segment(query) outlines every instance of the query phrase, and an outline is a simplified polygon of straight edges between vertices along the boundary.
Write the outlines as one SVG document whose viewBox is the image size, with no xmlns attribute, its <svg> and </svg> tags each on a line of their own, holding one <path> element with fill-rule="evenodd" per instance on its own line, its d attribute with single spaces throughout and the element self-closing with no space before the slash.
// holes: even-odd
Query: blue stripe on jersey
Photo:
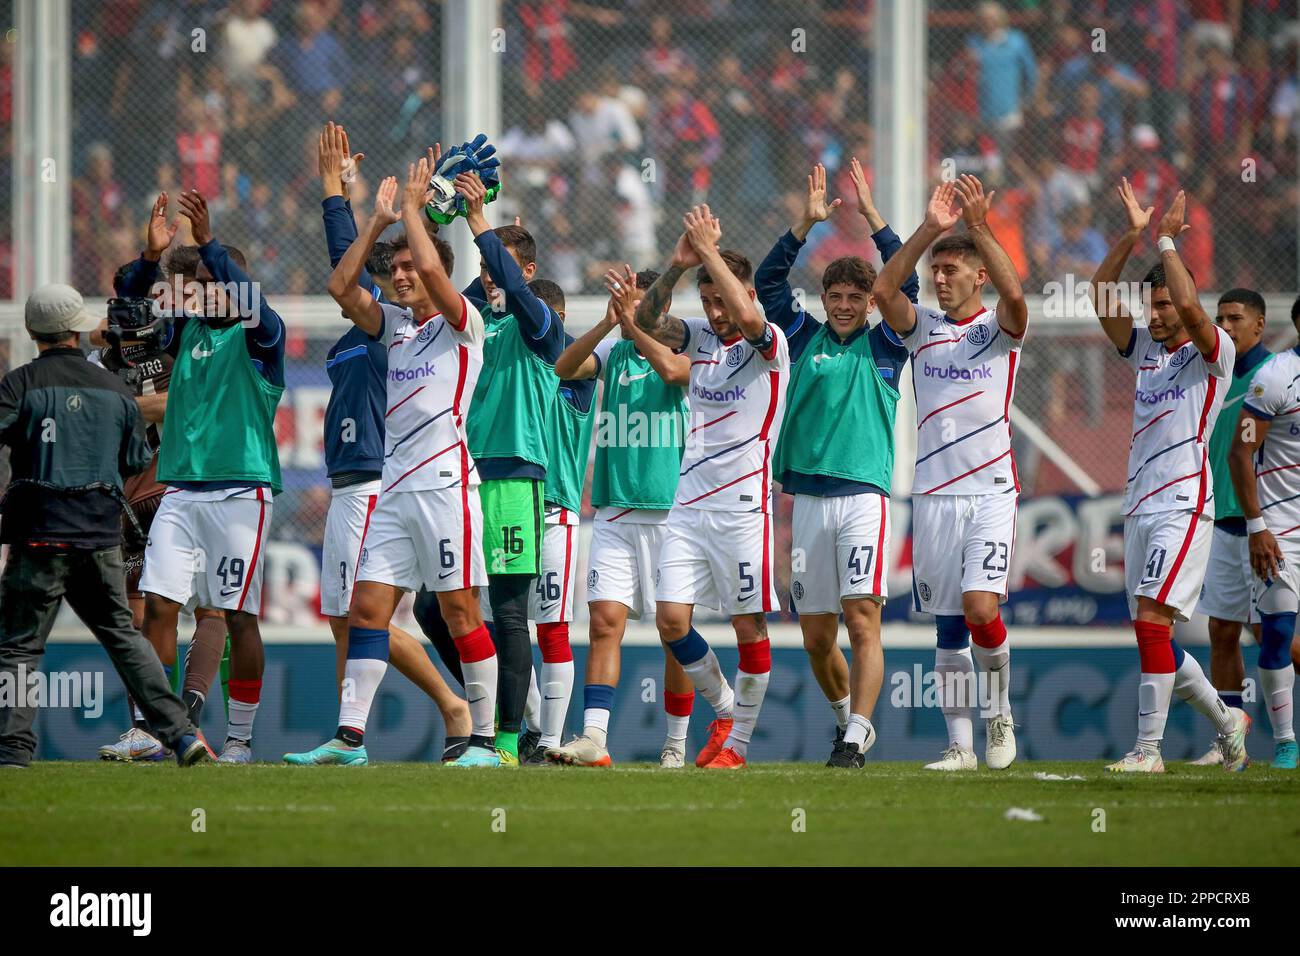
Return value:
<svg viewBox="0 0 1300 956">
<path fill-rule="evenodd" d="M 680 473 L 679 477 L 684 476 L 695 468 L 704 463 L 736 449 L 740 448 L 757 439 L 757 435 L 750 437 L 735 445 L 725 448 L 714 454 L 698 460 L 685 470 Z"/>
<path fill-rule="evenodd" d="M 350 348 L 338 352 L 326 360 L 325 367 L 329 369 L 342 362 L 357 358 L 364 357 L 367 353 L 367 349 L 365 345 L 357 345 Z"/>
<path fill-rule="evenodd" d="M 1000 327 L 994 330 L 994 333 L 987 343 L 966 361 L 972 362 L 981 354 L 992 346 L 1001 333 Z"/>
<path fill-rule="evenodd" d="M 439 327 L 438 329 L 429 339 L 415 354 L 412 358 L 417 357 L 431 345 L 433 344 L 440 335 L 442 331 L 448 327 L 448 323 L 444 321 Z"/>
<path fill-rule="evenodd" d="M 449 406 L 421 424 L 396 441 L 393 446 L 384 456 L 385 459 L 390 458 L 400 446 L 426 427 L 453 409 Z"/>
<path fill-rule="evenodd" d="M 933 451 L 924 456 L 918 458 L 916 463 L 919 464 L 946 449 L 969 438 L 974 436 L 991 427 L 1004 422 L 1004 418 L 1001 417 L 971 432 L 959 437 L 948 443 L 937 448 Z"/>
<path fill-rule="evenodd" d="M 1296 494 L 1283 499 L 1281 499 L 1261 505 L 1261 510 L 1265 509 L 1300 498 L 1300 494 Z"/>
<path fill-rule="evenodd" d="M 752 350 L 748 358 L 727 376 L 727 380 L 733 377 L 746 367 L 749 362 L 753 360 L 754 356 L 757 354 L 757 350 Z"/>
<path fill-rule="evenodd" d="M 1139 465 L 1139 467 L 1135 473 L 1127 479 L 1129 482 L 1133 481 L 1148 464 L 1155 459 L 1188 443 L 1196 440 L 1196 435 L 1191 437 L 1163 449 L 1152 455 Z"/>
</svg>

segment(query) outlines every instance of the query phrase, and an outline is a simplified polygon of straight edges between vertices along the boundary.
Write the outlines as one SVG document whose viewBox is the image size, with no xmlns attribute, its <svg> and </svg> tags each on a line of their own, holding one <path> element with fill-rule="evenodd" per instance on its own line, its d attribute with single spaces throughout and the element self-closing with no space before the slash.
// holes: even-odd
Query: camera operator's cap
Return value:
<svg viewBox="0 0 1300 956">
<path fill-rule="evenodd" d="M 81 294 L 71 286 L 56 283 L 43 286 L 34 291 L 27 300 L 24 311 L 25 325 L 29 332 L 49 335 L 73 332 L 87 332 L 95 330 L 100 325 L 100 319 L 86 312 Z"/>
</svg>

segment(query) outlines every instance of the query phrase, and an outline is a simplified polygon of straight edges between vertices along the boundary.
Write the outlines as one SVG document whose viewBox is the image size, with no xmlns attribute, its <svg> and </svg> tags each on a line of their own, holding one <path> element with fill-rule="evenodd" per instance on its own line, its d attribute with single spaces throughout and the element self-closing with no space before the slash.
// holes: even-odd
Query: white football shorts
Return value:
<svg viewBox="0 0 1300 956">
<path fill-rule="evenodd" d="M 356 581 L 374 581 L 412 592 L 423 586 L 432 591 L 450 591 L 488 584 L 482 548 L 482 515 L 477 488 L 458 487 L 453 488 L 388 492 L 381 494 L 362 542 L 356 575 Z"/>
<path fill-rule="evenodd" d="M 794 609 L 801 614 L 840 613 L 844 599 L 871 598 L 884 605 L 887 595 L 887 561 L 890 545 L 889 499 L 879 493 L 836 497 L 825 497 L 797 494 L 794 498 L 791 526 L 791 592 Z"/>
<path fill-rule="evenodd" d="M 963 615 L 962 594 L 969 591 L 993 592 L 1005 601 L 1015 537 L 1018 495 L 1014 493 L 971 495 L 912 495 L 912 531 L 914 598 L 916 610 L 936 615 Z"/>
<path fill-rule="evenodd" d="M 1178 620 L 1188 620 L 1195 609 L 1210 557 L 1213 521 L 1190 510 L 1176 510 L 1134 515 L 1126 518 L 1124 528 L 1125 584 L 1131 616 L 1136 616 L 1138 596 L 1144 596 L 1174 608 Z"/>
<path fill-rule="evenodd" d="M 656 573 L 656 600 L 717 608 L 729 616 L 777 611 L 780 604 L 775 590 L 773 521 L 771 515 L 759 512 L 725 512 L 677 506 L 671 509 L 666 525 Z"/>
<path fill-rule="evenodd" d="M 320 596 L 321 614 L 330 617 L 345 617 L 349 613 L 350 603 L 363 538 L 368 530 L 371 517 L 377 505 L 381 483 L 376 480 L 333 490 L 330 505 L 326 517 L 322 555 Z"/>
</svg>

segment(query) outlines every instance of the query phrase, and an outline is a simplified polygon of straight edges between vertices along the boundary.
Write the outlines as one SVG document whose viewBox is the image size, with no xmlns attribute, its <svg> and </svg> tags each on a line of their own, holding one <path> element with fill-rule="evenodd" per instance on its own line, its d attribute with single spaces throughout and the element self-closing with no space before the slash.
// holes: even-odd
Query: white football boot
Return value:
<svg viewBox="0 0 1300 956">
<path fill-rule="evenodd" d="M 990 770 L 1005 770 L 1015 759 L 1017 755 L 1016 741 L 1011 717 L 999 715 L 990 719 L 987 723 L 986 764 Z"/>
<path fill-rule="evenodd" d="M 148 732 L 133 726 L 113 744 L 101 746 L 98 751 L 99 759 L 104 760 L 127 762 L 148 762 L 162 760 L 168 755 L 164 746 L 158 739 Z"/>
<path fill-rule="evenodd" d="M 685 767 L 685 753 L 683 749 L 680 749 L 667 743 L 661 753 L 660 767 L 664 769 L 678 769 Z"/>
<path fill-rule="evenodd" d="M 924 769 L 942 771 L 975 771 L 978 766 L 977 758 L 973 750 L 966 750 L 955 744 L 951 744 L 943 753 L 940 760 L 925 765 Z"/>
<path fill-rule="evenodd" d="M 250 743 L 246 741 L 231 739 L 227 739 L 217 759 L 217 763 L 226 764 L 253 764 L 253 755 Z"/>
<path fill-rule="evenodd" d="M 1251 728 L 1251 718 L 1240 708 L 1229 708 L 1235 720 L 1234 729 L 1227 734 L 1217 736 L 1217 742 L 1223 756 L 1223 768 L 1229 772 L 1242 772 L 1249 766 L 1249 758 L 1246 751 L 1245 740 Z"/>
<path fill-rule="evenodd" d="M 1136 773 L 1163 773 L 1165 769 L 1162 757 L 1158 751 L 1145 751 L 1135 748 L 1118 761 L 1109 765 L 1105 769 L 1111 772 Z"/>
<path fill-rule="evenodd" d="M 1200 757 L 1188 763 L 1193 766 L 1214 766 L 1222 764 L 1223 760 L 1223 753 L 1216 738 L 1206 753 Z"/>
<path fill-rule="evenodd" d="M 568 744 L 558 747 L 550 747 L 546 749 L 546 757 L 553 762 L 576 766 L 608 767 L 612 765 L 612 761 L 606 748 L 600 746 L 588 736 L 581 735 L 572 739 Z"/>
</svg>

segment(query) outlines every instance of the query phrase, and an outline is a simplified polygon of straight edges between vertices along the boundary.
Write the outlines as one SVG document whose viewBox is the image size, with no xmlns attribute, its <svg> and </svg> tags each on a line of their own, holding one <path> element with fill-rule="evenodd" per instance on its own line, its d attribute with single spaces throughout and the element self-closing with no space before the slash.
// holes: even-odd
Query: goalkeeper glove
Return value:
<svg viewBox="0 0 1300 956">
<path fill-rule="evenodd" d="M 466 200 L 455 191 L 454 179 L 458 174 L 471 172 L 477 174 L 487 189 L 485 203 L 493 201 L 500 190 L 499 167 L 501 162 L 495 155 L 495 147 L 488 143 L 486 134 L 480 134 L 473 140 L 453 148 L 441 161 L 429 187 L 434 195 L 426 207 L 426 213 L 431 220 L 440 224 L 447 224 L 467 211 Z"/>
</svg>

